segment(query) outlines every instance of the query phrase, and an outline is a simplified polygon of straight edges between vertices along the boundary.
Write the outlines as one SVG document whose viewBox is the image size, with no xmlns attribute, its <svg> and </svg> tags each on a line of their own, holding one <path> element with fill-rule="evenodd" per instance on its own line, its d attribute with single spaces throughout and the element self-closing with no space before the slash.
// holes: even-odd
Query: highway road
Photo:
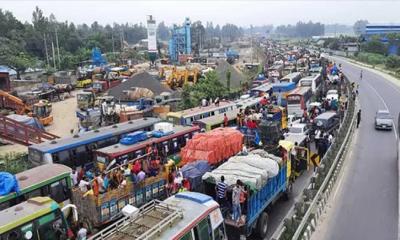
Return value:
<svg viewBox="0 0 400 240">
<path fill-rule="evenodd" d="M 344 73 L 351 79 L 359 83 L 359 98 L 362 111 L 362 119 L 348 158 L 344 166 L 342 178 L 338 181 L 338 186 L 333 195 L 332 207 L 328 212 L 326 218 L 312 239 L 337 240 L 377 240 L 393 240 L 398 239 L 398 219 L 399 215 L 398 202 L 398 173 L 396 135 L 396 131 L 375 131 L 374 126 L 374 120 L 375 112 L 379 109 L 388 109 L 395 118 L 397 124 L 397 117 L 400 111 L 400 88 L 393 83 L 387 80 L 381 75 L 365 69 L 363 71 L 363 78 L 360 82 L 360 67 L 348 63 L 340 59 L 336 59 L 337 63 L 342 63 Z"/>
</svg>

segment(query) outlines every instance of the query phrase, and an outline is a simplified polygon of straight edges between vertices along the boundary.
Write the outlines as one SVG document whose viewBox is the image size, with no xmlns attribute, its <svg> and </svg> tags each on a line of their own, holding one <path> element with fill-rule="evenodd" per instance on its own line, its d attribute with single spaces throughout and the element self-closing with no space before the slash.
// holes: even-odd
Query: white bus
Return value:
<svg viewBox="0 0 400 240">
<path fill-rule="evenodd" d="M 102 230 L 88 239 L 91 240 L 118 240 L 145 239 L 191 240 L 227 240 L 227 237 L 223 217 L 218 204 L 210 196 L 195 192 L 181 192 L 162 201 L 154 200 L 150 202 L 138 209 L 128 204 L 122 211 L 125 215 L 125 217 Z"/>
<path fill-rule="evenodd" d="M 301 78 L 302 76 L 300 72 L 295 72 L 291 73 L 287 75 L 280 79 L 281 84 L 282 82 L 286 82 L 290 83 L 291 82 L 295 82 L 297 84 Z"/>
<path fill-rule="evenodd" d="M 299 81 L 299 87 L 311 87 L 312 93 L 314 94 L 317 92 L 321 85 L 322 80 L 321 75 L 322 74 L 317 74 L 315 75 L 307 76 L 303 78 Z"/>
</svg>

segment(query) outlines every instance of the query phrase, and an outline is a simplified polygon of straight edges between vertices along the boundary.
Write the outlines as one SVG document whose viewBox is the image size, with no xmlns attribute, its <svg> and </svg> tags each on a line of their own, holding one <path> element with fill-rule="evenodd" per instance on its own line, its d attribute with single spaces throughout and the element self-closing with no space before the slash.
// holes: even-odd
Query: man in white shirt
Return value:
<svg viewBox="0 0 400 240">
<path fill-rule="evenodd" d="M 87 190 L 87 186 L 91 185 L 90 184 L 87 180 L 87 179 L 86 175 L 79 183 L 79 187 L 82 192 L 87 192 L 88 188 Z"/>
<path fill-rule="evenodd" d="M 77 234 L 77 239 L 80 240 L 86 240 L 87 238 L 87 229 L 85 228 L 83 223 L 81 221 L 80 226 L 80 228 Z"/>
<path fill-rule="evenodd" d="M 73 170 L 72 171 L 70 175 L 71 175 L 71 177 L 73 186 L 77 186 L 78 184 L 78 173 L 75 169 Z"/>
</svg>

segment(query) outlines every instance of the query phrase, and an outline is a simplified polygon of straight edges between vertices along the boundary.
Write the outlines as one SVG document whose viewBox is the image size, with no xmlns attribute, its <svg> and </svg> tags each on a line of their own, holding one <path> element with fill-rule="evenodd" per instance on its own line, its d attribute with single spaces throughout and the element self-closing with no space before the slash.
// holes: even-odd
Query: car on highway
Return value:
<svg viewBox="0 0 400 240">
<path fill-rule="evenodd" d="M 290 126 L 287 133 L 284 134 L 285 138 L 286 141 L 290 141 L 294 143 L 298 142 L 298 145 L 303 146 L 305 142 L 305 138 L 306 139 L 309 132 L 309 128 L 307 124 L 303 123 L 295 123 Z"/>
<path fill-rule="evenodd" d="M 339 116 L 333 111 L 327 111 L 329 112 L 325 112 L 319 115 L 314 119 L 313 126 L 313 130 L 318 129 L 327 133 L 328 133 L 334 130 L 339 124 Z"/>
<path fill-rule="evenodd" d="M 375 121 L 375 129 L 390 130 L 393 128 L 393 118 L 388 110 L 379 110 L 376 112 Z"/>
<path fill-rule="evenodd" d="M 326 95 L 326 99 L 333 99 L 338 100 L 339 97 L 338 92 L 337 90 L 333 89 L 330 90 L 329 89 Z"/>
</svg>

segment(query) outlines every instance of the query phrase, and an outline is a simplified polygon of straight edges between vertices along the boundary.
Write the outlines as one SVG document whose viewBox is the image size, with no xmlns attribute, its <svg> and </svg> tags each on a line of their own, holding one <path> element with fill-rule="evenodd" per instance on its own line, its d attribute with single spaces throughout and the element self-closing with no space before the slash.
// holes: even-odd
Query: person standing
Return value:
<svg viewBox="0 0 400 240">
<path fill-rule="evenodd" d="M 241 189 L 240 184 L 240 180 L 237 180 L 237 181 L 233 189 L 232 190 L 232 213 L 233 211 L 232 220 L 234 220 L 238 225 L 241 216 L 240 197 Z"/>
<path fill-rule="evenodd" d="M 80 240 L 86 240 L 87 238 L 87 230 L 82 222 L 80 222 L 79 227 L 80 227 L 78 232 L 77 235 L 77 239 Z"/>
<path fill-rule="evenodd" d="M 228 125 L 228 118 L 225 112 L 224 114 L 224 120 L 223 118 L 224 123 L 224 127 L 227 127 Z"/>
<path fill-rule="evenodd" d="M 217 183 L 216 188 L 217 201 L 221 207 L 222 208 L 226 206 L 226 192 L 228 185 L 224 182 L 225 180 L 224 176 L 221 176 L 220 180 L 221 181 Z"/>
<path fill-rule="evenodd" d="M 79 182 L 78 181 L 78 173 L 75 168 L 70 175 L 71 175 L 71 179 L 72 179 L 73 186 L 77 186 Z"/>
<path fill-rule="evenodd" d="M 358 128 L 361 121 L 361 109 L 360 109 L 357 114 L 357 128 Z"/>
</svg>

